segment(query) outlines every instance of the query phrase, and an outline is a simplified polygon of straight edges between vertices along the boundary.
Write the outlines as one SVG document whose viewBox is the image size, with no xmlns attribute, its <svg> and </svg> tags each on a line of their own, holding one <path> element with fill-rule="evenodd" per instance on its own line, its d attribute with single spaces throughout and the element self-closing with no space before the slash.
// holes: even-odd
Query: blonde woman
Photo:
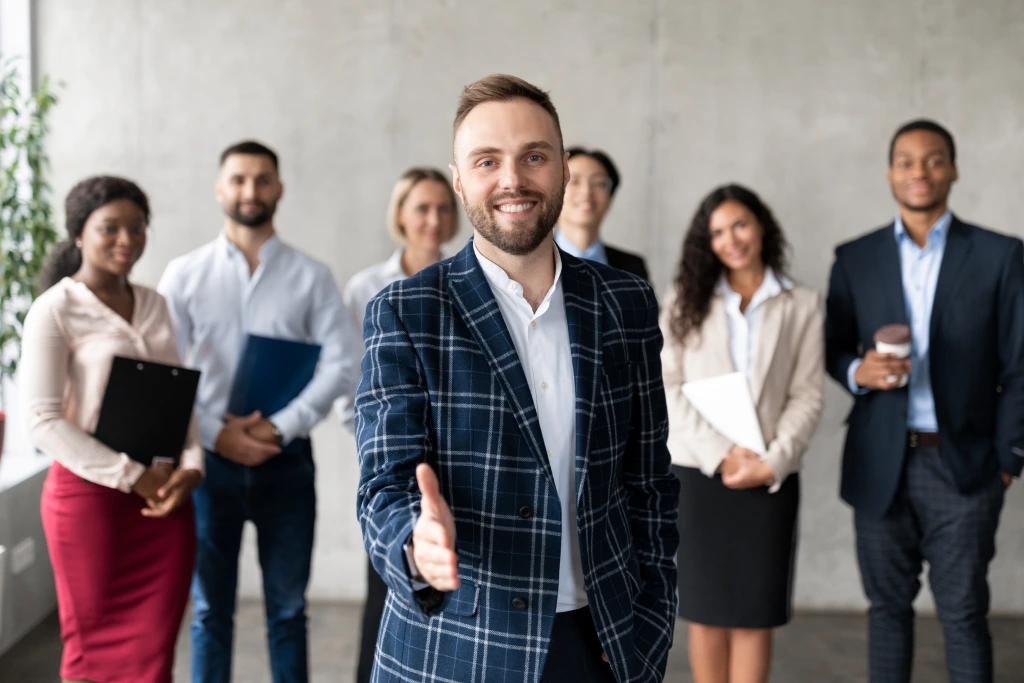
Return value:
<svg viewBox="0 0 1024 683">
<path fill-rule="evenodd" d="M 442 245 L 454 238 L 458 230 L 458 216 L 456 196 L 446 176 L 440 171 L 429 168 L 411 168 L 404 173 L 395 184 L 388 207 L 387 222 L 389 233 L 401 245 L 389 259 L 360 271 L 350 279 L 344 290 L 343 298 L 362 340 L 363 319 L 367 303 L 387 285 L 410 276 L 442 259 Z M 367 683 L 370 679 L 377 635 L 388 587 L 367 561 L 368 589 L 363 618 L 361 647 L 357 671 L 357 683 Z M 354 428 L 353 396 L 345 396 L 337 402 L 336 408 L 343 425 L 351 432 Z"/>
<path fill-rule="evenodd" d="M 818 294 L 786 278 L 786 239 L 769 209 L 752 191 L 734 184 L 716 189 L 703 200 L 686 235 L 676 281 L 660 319 L 665 342 L 662 358 L 669 415 L 669 449 L 680 484 L 678 573 L 679 615 L 689 622 L 690 661 L 695 683 L 763 683 L 769 678 L 773 629 L 789 622 L 800 488 L 798 472 L 802 457 L 818 421 L 822 405 L 824 370 L 823 312 Z M 762 455 L 737 446 L 707 423 L 688 402 L 682 391 L 683 383 L 734 372 L 746 374 L 767 449 Z"/>
</svg>

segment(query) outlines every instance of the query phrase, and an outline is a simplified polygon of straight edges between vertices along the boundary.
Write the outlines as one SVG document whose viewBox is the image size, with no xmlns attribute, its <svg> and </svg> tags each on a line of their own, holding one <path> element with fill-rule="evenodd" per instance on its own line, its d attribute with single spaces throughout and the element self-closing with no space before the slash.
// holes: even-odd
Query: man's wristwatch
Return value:
<svg viewBox="0 0 1024 683">
<path fill-rule="evenodd" d="M 427 583 L 416 567 L 413 555 L 413 541 L 411 537 L 403 546 L 403 549 L 407 570 L 409 577 L 414 584 L 425 584 Z"/>
<path fill-rule="evenodd" d="M 278 445 L 282 445 L 284 436 L 282 432 L 273 423 L 268 421 L 271 427 L 272 433 L 274 438 Z"/>
</svg>

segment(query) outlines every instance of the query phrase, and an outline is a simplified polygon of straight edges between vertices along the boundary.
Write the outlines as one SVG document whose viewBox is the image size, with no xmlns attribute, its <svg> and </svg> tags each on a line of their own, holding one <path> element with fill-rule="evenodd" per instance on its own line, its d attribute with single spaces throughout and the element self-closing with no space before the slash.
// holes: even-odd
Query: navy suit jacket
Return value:
<svg viewBox="0 0 1024 683">
<path fill-rule="evenodd" d="M 641 255 L 619 249 L 605 244 L 605 253 L 609 266 L 634 274 L 646 281 L 650 280 L 646 264 Z"/>
<path fill-rule="evenodd" d="M 933 392 L 941 442 L 940 453 L 954 475 L 957 489 L 967 493 L 989 482 L 1001 472 L 1019 475 L 1024 464 L 1024 245 L 1020 240 L 964 223 L 953 216 L 938 277 L 930 326 L 929 357 Z M 899 250 L 892 224 L 837 248 L 827 301 L 826 358 L 828 373 L 847 390 L 849 365 L 874 345 L 873 334 L 883 325 L 907 322 Z M 859 512 L 880 518 L 888 511 L 901 480 L 906 449 L 908 388 L 858 394 L 848 420 L 840 495 Z"/>
<path fill-rule="evenodd" d="M 575 460 L 578 529 L 561 529 L 561 508 L 527 379 L 497 303 L 477 259 L 471 241 L 458 255 L 388 287 L 368 304 L 364 327 L 366 349 L 356 401 L 356 423 L 361 473 L 357 504 L 365 544 L 374 566 L 390 588 L 382 619 L 373 681 L 471 681 L 537 683 L 544 669 L 555 617 L 562 533 L 578 533 L 586 592 L 600 642 L 619 683 L 662 681 L 675 621 L 678 483 L 671 471 L 667 445 L 667 413 L 660 366 L 661 335 L 652 287 L 628 273 L 562 253 L 562 280 L 576 391 Z M 441 490 L 455 518 L 460 587 L 433 607 L 413 590 L 402 551 L 418 516 L 420 501 L 414 470 L 419 462 L 427 462 L 437 471 Z"/>
</svg>

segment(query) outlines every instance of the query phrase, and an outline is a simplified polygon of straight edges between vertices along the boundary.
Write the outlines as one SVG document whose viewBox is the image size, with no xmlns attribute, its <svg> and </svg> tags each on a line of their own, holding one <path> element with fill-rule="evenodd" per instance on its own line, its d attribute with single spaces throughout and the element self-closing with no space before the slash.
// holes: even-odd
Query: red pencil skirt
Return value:
<svg viewBox="0 0 1024 683">
<path fill-rule="evenodd" d="M 84 679 L 98 683 L 169 683 L 172 679 L 175 645 L 187 602 L 195 555 L 195 524 L 191 500 L 166 518 L 152 519 L 140 515 L 145 503 L 140 497 L 86 481 L 55 462 L 50 468 L 41 499 L 42 520 L 54 573 L 64 648 L 60 674 L 65 679 Z"/>
</svg>

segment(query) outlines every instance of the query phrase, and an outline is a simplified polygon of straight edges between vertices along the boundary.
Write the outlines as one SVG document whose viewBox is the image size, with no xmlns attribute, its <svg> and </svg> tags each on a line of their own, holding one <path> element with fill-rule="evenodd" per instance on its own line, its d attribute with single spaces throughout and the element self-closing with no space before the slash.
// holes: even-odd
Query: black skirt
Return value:
<svg viewBox="0 0 1024 683">
<path fill-rule="evenodd" d="M 715 627 L 756 629 L 782 626 L 790 621 L 800 487 L 798 474 L 791 474 L 776 493 L 769 493 L 767 487 L 734 491 L 723 484 L 719 475 L 709 478 L 695 468 L 672 466 L 681 485 L 678 526 L 680 537 L 678 564 L 679 616 L 687 621 Z"/>
</svg>

